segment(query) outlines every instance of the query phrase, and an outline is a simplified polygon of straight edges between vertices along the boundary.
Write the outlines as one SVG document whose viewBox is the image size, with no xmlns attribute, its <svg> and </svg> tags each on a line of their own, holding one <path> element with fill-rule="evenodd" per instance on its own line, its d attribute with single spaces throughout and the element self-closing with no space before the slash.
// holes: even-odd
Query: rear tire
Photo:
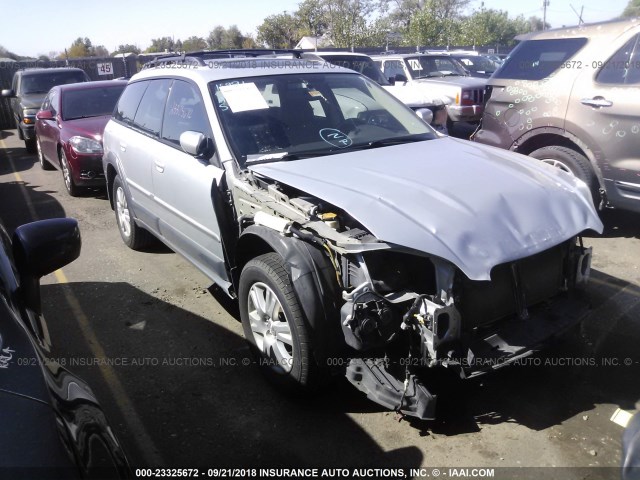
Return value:
<svg viewBox="0 0 640 480">
<path fill-rule="evenodd" d="M 557 146 L 547 146 L 533 151 L 530 156 L 550 165 L 554 166 L 578 178 L 586 183 L 592 195 L 592 199 L 596 202 L 598 189 L 597 186 L 598 182 L 595 174 L 588 159 L 583 155 L 567 147 Z"/>
<path fill-rule="evenodd" d="M 115 176 L 112 193 L 114 201 L 114 206 L 117 224 L 123 242 L 130 248 L 134 250 L 140 250 L 151 244 L 154 240 L 153 235 L 143 228 L 137 225 L 129 209 L 127 196 L 119 176 Z"/>
<path fill-rule="evenodd" d="M 266 253 L 248 262 L 242 271 L 239 284 L 239 304 L 244 333 L 252 352 L 262 371 L 270 382 L 290 393 L 307 393 L 316 391 L 321 382 L 321 371 L 314 358 L 311 337 L 302 308 L 298 300 L 281 257 L 275 253 Z"/>
</svg>

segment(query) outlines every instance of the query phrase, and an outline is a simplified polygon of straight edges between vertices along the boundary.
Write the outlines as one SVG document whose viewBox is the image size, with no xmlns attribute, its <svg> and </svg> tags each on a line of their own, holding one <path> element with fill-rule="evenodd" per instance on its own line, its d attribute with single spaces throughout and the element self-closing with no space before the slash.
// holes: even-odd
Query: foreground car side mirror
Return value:
<svg viewBox="0 0 640 480">
<path fill-rule="evenodd" d="M 48 110 L 42 110 L 37 112 L 36 117 L 37 120 L 51 120 L 54 118 L 53 113 L 52 111 Z"/>
<path fill-rule="evenodd" d="M 197 158 L 206 159 L 210 158 L 213 154 L 215 150 L 215 146 L 213 140 L 202 133 L 194 131 L 185 131 L 180 136 L 180 145 L 184 152 Z"/>
<path fill-rule="evenodd" d="M 12 89 L 3 89 L 2 91 L 1 89 L 0 96 L 3 97 L 15 97 L 15 91 Z"/>
<path fill-rule="evenodd" d="M 58 218 L 38 221 L 20 226 L 15 231 L 13 238 L 13 244 L 14 256 L 21 278 L 25 276 L 38 279 L 68 264 L 78 258 L 81 248 L 81 239 L 77 220 L 70 218 Z"/>
</svg>

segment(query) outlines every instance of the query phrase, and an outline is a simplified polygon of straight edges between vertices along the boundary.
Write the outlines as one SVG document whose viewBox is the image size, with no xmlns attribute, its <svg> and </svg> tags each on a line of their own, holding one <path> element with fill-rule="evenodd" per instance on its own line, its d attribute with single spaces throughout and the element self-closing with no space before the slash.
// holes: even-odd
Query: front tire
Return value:
<svg viewBox="0 0 640 480">
<path fill-rule="evenodd" d="M 63 150 L 60 150 L 60 163 L 65 187 L 70 196 L 74 197 L 79 195 L 81 190 L 75 183 L 73 179 L 73 173 L 71 167 Z"/>
<path fill-rule="evenodd" d="M 297 298 L 281 257 L 275 253 L 268 253 L 255 258 L 246 264 L 242 271 L 239 284 L 239 302 L 244 334 L 259 365 L 268 380 L 291 393 L 306 393 L 316 390 L 319 384 L 319 369 L 314 359 L 310 334 L 302 308 Z"/>
<path fill-rule="evenodd" d="M 592 195 L 594 202 L 597 197 L 597 179 L 589 161 L 585 156 L 569 148 L 560 146 L 547 146 L 533 151 L 530 156 L 564 171 L 578 178 L 586 183 Z"/>
<path fill-rule="evenodd" d="M 39 139 L 36 140 L 37 144 L 37 150 L 38 158 L 40 166 L 43 170 L 51 170 L 54 168 L 49 163 L 44 157 Z"/>
<path fill-rule="evenodd" d="M 153 236 L 146 230 L 137 225 L 129 209 L 128 200 L 119 176 L 116 176 L 114 180 L 112 194 L 114 201 L 115 214 L 118 227 L 123 242 L 130 248 L 134 250 L 140 250 L 148 246 L 153 240 Z"/>
</svg>

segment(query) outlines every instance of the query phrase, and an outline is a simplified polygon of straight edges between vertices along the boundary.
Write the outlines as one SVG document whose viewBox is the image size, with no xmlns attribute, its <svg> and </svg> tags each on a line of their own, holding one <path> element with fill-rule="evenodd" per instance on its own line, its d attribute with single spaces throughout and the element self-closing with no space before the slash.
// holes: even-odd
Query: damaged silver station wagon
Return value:
<svg viewBox="0 0 640 480">
<path fill-rule="evenodd" d="M 587 230 L 603 231 L 585 183 L 562 171 L 517 154 L 440 135 L 403 104 L 365 76 L 291 52 L 205 52 L 156 60 L 130 80 L 105 131 L 103 165 L 122 240 L 131 248 L 142 249 L 153 235 L 190 261 L 231 296 L 238 299 L 244 332 L 265 374 L 282 388 L 309 391 L 324 385 L 332 375 L 343 375 L 376 403 L 426 420 L 435 416 L 435 397 L 421 380 L 431 368 L 449 368 L 466 378 L 507 364 L 540 348 L 546 340 L 577 323 L 587 308 L 579 287 L 588 279 L 592 250 L 583 246 L 580 235 Z"/>
</svg>

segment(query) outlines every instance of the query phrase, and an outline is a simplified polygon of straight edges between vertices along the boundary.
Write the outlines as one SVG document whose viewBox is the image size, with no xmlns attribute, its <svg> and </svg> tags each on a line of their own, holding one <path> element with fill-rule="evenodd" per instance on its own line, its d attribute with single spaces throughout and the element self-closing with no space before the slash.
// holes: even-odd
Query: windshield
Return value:
<svg viewBox="0 0 640 480">
<path fill-rule="evenodd" d="M 464 67 L 473 72 L 485 73 L 486 72 L 493 72 L 499 67 L 496 63 L 488 58 L 481 56 L 469 56 L 465 57 L 456 57 L 464 66 Z"/>
<path fill-rule="evenodd" d="M 412 78 L 413 79 L 428 78 L 450 76 L 464 76 L 467 74 L 457 61 L 447 56 L 417 56 L 405 59 Z"/>
<path fill-rule="evenodd" d="M 116 85 L 112 86 L 97 88 L 86 88 L 75 90 L 68 90 L 63 92 L 62 97 L 62 107 L 61 112 L 63 120 L 109 115 L 113 113 L 116 104 L 121 94 L 124 89 L 125 85 Z"/>
<path fill-rule="evenodd" d="M 24 74 L 21 83 L 21 94 L 46 93 L 54 86 L 87 81 L 83 71 L 63 71 L 61 72 L 49 72 L 34 74 Z"/>
<path fill-rule="evenodd" d="M 434 131 L 412 111 L 369 79 L 357 74 L 327 74 L 315 73 L 242 78 L 210 83 L 210 89 L 223 129 L 235 156 L 243 167 L 252 163 L 296 159 L 338 153 L 353 149 L 370 148 L 393 144 L 432 139 L 437 137 Z"/>
<path fill-rule="evenodd" d="M 336 65 L 356 71 L 368 77 L 381 85 L 389 85 L 389 83 L 381 71 L 371 58 L 362 56 L 332 55 L 322 54 L 321 57 L 330 63 Z"/>
</svg>

